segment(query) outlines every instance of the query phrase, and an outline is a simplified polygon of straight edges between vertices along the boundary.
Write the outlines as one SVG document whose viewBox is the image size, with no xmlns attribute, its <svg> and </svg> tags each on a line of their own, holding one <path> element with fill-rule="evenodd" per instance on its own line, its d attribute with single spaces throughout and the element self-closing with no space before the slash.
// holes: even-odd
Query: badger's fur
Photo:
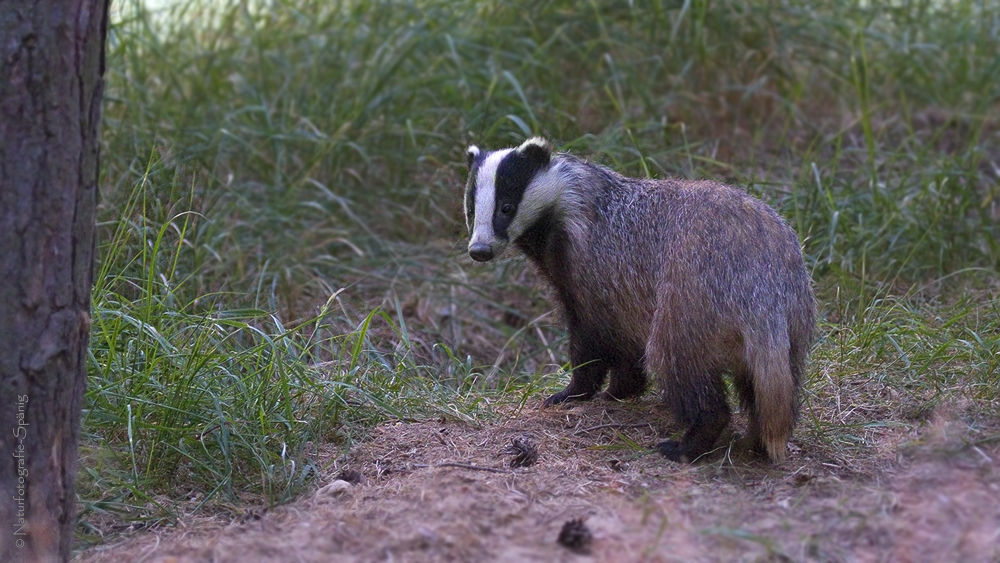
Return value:
<svg viewBox="0 0 1000 563">
<path fill-rule="evenodd" d="M 545 405 L 594 398 L 611 372 L 606 398 L 623 399 L 643 394 L 649 374 L 658 379 L 667 408 L 686 430 L 682 440 L 661 442 L 656 448 L 674 461 L 692 461 L 710 451 L 730 420 L 723 375 L 730 374 L 742 405 L 749 415 L 749 443 L 775 461 L 783 459 L 797 414 L 799 386 L 812 341 L 815 307 L 810 282 L 796 234 L 771 208 L 740 190 L 708 181 L 634 180 L 567 154 L 554 154 L 546 140 L 532 137 L 517 148 L 489 151 L 470 146 L 467 155 L 470 172 L 465 197 L 466 219 L 471 236 L 468 253 L 475 261 L 488 261 L 501 254 L 510 243 L 526 254 L 554 289 L 568 325 L 572 377 L 568 387 L 545 400 Z"/>
</svg>

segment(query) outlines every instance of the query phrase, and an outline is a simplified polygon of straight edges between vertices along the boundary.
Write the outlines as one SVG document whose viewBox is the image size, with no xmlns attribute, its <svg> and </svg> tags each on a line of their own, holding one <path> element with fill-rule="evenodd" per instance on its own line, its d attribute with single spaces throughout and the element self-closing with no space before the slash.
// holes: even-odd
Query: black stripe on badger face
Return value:
<svg viewBox="0 0 1000 563">
<path fill-rule="evenodd" d="M 531 153 L 526 154 L 519 150 L 514 150 L 502 159 L 497 168 L 494 183 L 495 193 L 493 227 L 495 236 L 504 240 L 509 240 L 508 229 L 516 214 L 523 198 L 526 189 L 538 172 L 549 163 L 533 157 Z"/>
</svg>

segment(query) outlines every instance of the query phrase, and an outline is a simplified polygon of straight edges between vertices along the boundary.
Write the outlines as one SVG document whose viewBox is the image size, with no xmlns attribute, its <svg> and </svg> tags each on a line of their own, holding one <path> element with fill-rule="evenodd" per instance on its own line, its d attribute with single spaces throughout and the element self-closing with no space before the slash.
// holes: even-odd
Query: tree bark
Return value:
<svg viewBox="0 0 1000 563">
<path fill-rule="evenodd" d="M 0 561 L 64 561 L 69 558 L 76 519 L 74 483 L 81 409 L 86 384 L 86 352 L 89 336 L 99 150 L 99 135 L 109 0 L 0 0 Z"/>
</svg>

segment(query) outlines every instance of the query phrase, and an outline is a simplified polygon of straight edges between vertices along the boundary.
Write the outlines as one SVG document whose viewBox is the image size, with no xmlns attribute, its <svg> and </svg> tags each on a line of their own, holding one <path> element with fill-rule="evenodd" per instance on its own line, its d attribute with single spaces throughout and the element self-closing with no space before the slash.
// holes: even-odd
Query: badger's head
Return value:
<svg viewBox="0 0 1000 563">
<path fill-rule="evenodd" d="M 559 187 L 551 174 L 552 150 L 546 139 L 537 137 L 526 140 L 520 147 L 493 151 L 482 150 L 475 146 L 469 146 L 467 153 L 469 175 L 465 195 L 465 212 L 467 227 L 470 233 L 469 254 L 475 261 L 486 262 L 501 254 L 511 242 L 516 240 L 542 216 L 543 212 L 554 204 L 559 194 Z"/>
</svg>

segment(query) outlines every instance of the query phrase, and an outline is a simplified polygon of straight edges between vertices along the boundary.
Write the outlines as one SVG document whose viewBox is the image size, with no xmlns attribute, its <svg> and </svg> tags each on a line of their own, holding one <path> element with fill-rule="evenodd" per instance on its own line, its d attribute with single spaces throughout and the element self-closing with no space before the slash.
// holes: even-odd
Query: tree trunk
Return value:
<svg viewBox="0 0 1000 563">
<path fill-rule="evenodd" d="M 0 0 L 0 561 L 66 561 L 70 554 L 76 517 L 74 484 L 81 408 L 86 382 L 86 351 L 89 337 L 99 146 L 99 135 L 109 0 Z"/>
</svg>

